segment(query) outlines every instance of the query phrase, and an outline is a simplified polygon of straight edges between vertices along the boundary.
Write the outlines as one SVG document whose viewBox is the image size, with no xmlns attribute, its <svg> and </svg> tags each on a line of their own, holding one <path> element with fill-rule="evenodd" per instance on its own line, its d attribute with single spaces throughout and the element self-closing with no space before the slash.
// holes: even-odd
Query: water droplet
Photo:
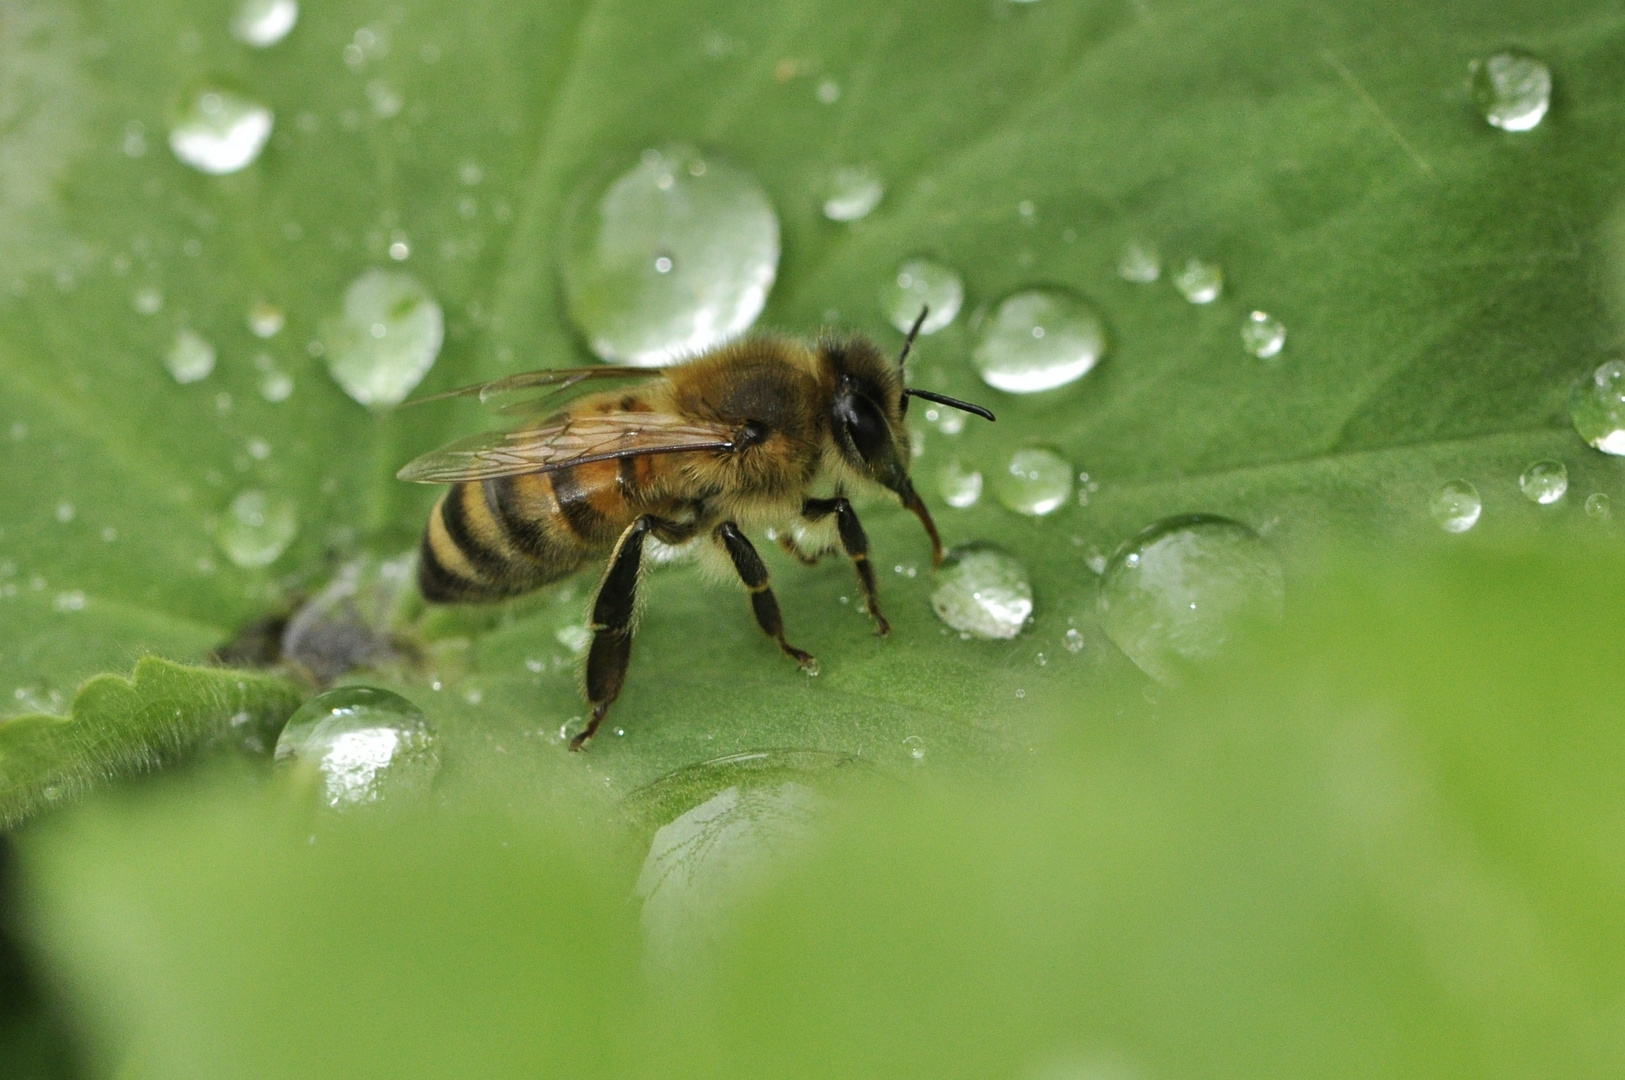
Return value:
<svg viewBox="0 0 1625 1080">
<path fill-rule="evenodd" d="M 102 529 L 100 534 L 101 538 L 104 542 L 111 543 L 116 542 L 118 538 L 118 532 L 113 526 L 107 526 Z"/>
<path fill-rule="evenodd" d="M 1032 393 L 1056 388 L 1081 378 L 1098 363 L 1106 347 L 1105 325 L 1092 307 L 1075 294 L 1057 289 L 1037 289 L 1015 293 L 998 302 L 990 312 L 980 312 L 973 328 L 975 336 L 972 359 L 984 381 L 995 388 L 1013 393 Z"/>
<path fill-rule="evenodd" d="M 476 186 L 482 182 L 484 175 L 482 167 L 476 162 L 472 160 L 467 160 L 460 164 L 458 172 L 460 182 L 466 186 Z"/>
<path fill-rule="evenodd" d="M 403 238 L 393 239 L 386 252 L 393 261 L 405 261 L 410 255 L 411 249 L 408 241 Z"/>
<path fill-rule="evenodd" d="M 272 451 L 271 444 L 263 438 L 255 437 L 250 439 L 246 445 L 247 452 L 252 459 L 262 461 L 268 458 Z"/>
<path fill-rule="evenodd" d="M 137 289 L 131 296 L 131 305 L 138 314 L 149 316 L 157 313 L 163 307 L 164 297 L 162 291 L 151 285 Z"/>
<path fill-rule="evenodd" d="M 274 562 L 288 547 L 299 529 L 297 507 L 292 497 L 250 489 L 238 494 L 216 528 L 216 540 L 234 564 L 245 569 L 257 568 Z"/>
<path fill-rule="evenodd" d="M 1596 369 L 1591 378 L 1582 381 L 1575 387 L 1570 404 L 1571 422 L 1580 436 L 1593 447 L 1612 455 L 1625 455 L 1625 361 L 1614 360 L 1603 364 Z"/>
<path fill-rule="evenodd" d="M 231 33 L 239 40 L 253 47 L 265 48 L 280 42 L 294 27 L 297 21 L 299 10 L 296 0 L 244 0 L 231 23 Z"/>
<path fill-rule="evenodd" d="M 1203 305 L 1213 302 L 1221 295 L 1223 287 L 1223 273 L 1220 267 L 1193 257 L 1186 264 L 1173 278 L 1173 282 L 1180 293 L 1192 304 Z"/>
<path fill-rule="evenodd" d="M 1472 484 L 1464 480 L 1453 480 L 1445 484 L 1434 494 L 1429 505 L 1430 512 L 1441 528 L 1450 533 L 1463 533 L 1474 527 L 1480 517 L 1482 506 L 1478 492 Z"/>
<path fill-rule="evenodd" d="M 1281 352 L 1286 340 L 1286 328 L 1282 322 L 1262 311 L 1255 311 L 1250 313 L 1241 330 L 1242 343 L 1248 352 L 1259 359 L 1272 359 Z"/>
<path fill-rule="evenodd" d="M 1077 654 L 1084 649 L 1086 642 L 1083 634 L 1077 628 L 1068 628 L 1063 637 L 1064 646 L 1069 653 Z"/>
<path fill-rule="evenodd" d="M 1472 61 L 1469 66 L 1474 103 L 1489 124 L 1509 132 L 1528 131 L 1539 124 L 1548 111 L 1552 87 L 1551 72 L 1547 65 L 1535 57 L 1520 50 L 1507 50 L 1485 59 Z"/>
<path fill-rule="evenodd" d="M 273 113 L 268 107 L 231 91 L 207 87 L 195 93 L 176 118 L 169 136 L 171 149 L 180 161 L 203 172 L 216 175 L 233 173 L 244 168 L 257 158 L 270 136 L 273 126 Z"/>
<path fill-rule="evenodd" d="M 53 604 L 54 610 L 64 613 L 76 612 L 84 609 L 87 602 L 86 594 L 79 590 L 73 590 L 60 593 L 54 598 Z"/>
<path fill-rule="evenodd" d="M 366 84 L 365 91 L 374 114 L 381 119 L 388 119 L 398 115 L 404 104 L 404 99 L 400 92 L 383 79 L 373 79 Z"/>
<path fill-rule="evenodd" d="M 1152 283 L 1160 278 L 1162 270 L 1161 254 L 1155 244 L 1141 240 L 1131 240 L 1122 248 L 1117 265 L 1117 274 L 1125 281 L 1142 284 Z"/>
<path fill-rule="evenodd" d="M 247 317 L 247 325 L 254 335 L 262 339 L 268 339 L 275 336 L 284 327 L 286 319 L 284 311 L 279 307 L 264 301 L 259 301 L 251 308 Z"/>
<path fill-rule="evenodd" d="M 1568 488 L 1568 475 L 1564 462 L 1553 460 L 1541 460 L 1533 463 L 1526 468 L 1519 478 L 1520 490 L 1531 500 L 1542 505 L 1554 503 L 1563 498 Z"/>
<path fill-rule="evenodd" d="M 655 367 L 709 348 L 746 330 L 760 313 L 775 278 L 780 252 L 779 222 L 767 195 L 753 176 L 725 162 L 702 157 L 690 147 L 676 146 L 644 152 L 637 166 L 616 178 L 600 196 L 577 201 L 566 227 L 563 273 L 570 314 L 595 353 L 608 361 Z M 656 259 L 669 258 L 673 266 L 665 273 L 657 270 Z"/>
<path fill-rule="evenodd" d="M 1233 521 L 1204 514 L 1170 518 L 1152 525 L 1121 546 L 1109 562 L 1099 584 L 1097 611 L 1105 634 L 1147 674 L 1164 681 L 1176 678 L 1183 667 L 1217 656 L 1247 619 L 1280 617 L 1284 595 L 1284 575 L 1274 553 L 1250 528 Z"/>
<path fill-rule="evenodd" d="M 260 374 L 258 385 L 259 391 L 265 400 L 272 403 L 278 403 L 287 399 L 292 393 L 294 386 L 292 378 L 276 366 L 275 358 L 268 353 L 261 353 L 255 357 L 255 365 Z"/>
<path fill-rule="evenodd" d="M 148 150 L 145 125 L 139 121 L 131 120 L 125 127 L 121 146 L 124 153 L 129 157 L 136 158 L 144 156 Z"/>
<path fill-rule="evenodd" d="M 555 633 L 555 639 L 572 653 L 578 656 L 585 654 L 592 641 L 593 633 L 591 629 L 584 625 L 570 625 L 559 629 Z"/>
<path fill-rule="evenodd" d="M 944 501 L 951 507 L 962 509 L 972 507 L 979 501 L 983 488 L 983 476 L 979 471 L 969 468 L 957 459 L 950 459 L 938 469 L 937 475 L 939 491 Z"/>
<path fill-rule="evenodd" d="M 816 95 L 819 101 L 825 104 L 834 104 L 841 97 L 841 90 L 838 84 L 832 79 L 826 79 L 819 82 L 816 89 Z"/>
<path fill-rule="evenodd" d="M 822 208 L 826 218 L 837 222 L 851 222 L 865 217 L 877 207 L 884 196 L 885 186 L 878 174 L 865 166 L 843 166 L 835 169 L 824 183 Z"/>
<path fill-rule="evenodd" d="M 657 273 L 664 274 L 670 273 L 674 268 L 674 263 L 670 256 L 662 255 L 655 258 L 655 269 Z"/>
<path fill-rule="evenodd" d="M 76 516 L 76 507 L 71 501 L 63 500 L 58 503 L 54 511 L 55 518 L 59 523 L 66 524 L 72 522 Z"/>
<path fill-rule="evenodd" d="M 1009 509 L 1030 516 L 1043 516 L 1054 512 L 1069 500 L 1073 487 L 1073 471 L 1070 463 L 1053 451 L 1040 447 L 1028 447 L 1017 450 L 1012 456 L 1005 469 L 996 473 L 994 479 L 994 491 L 1000 503 Z"/>
<path fill-rule="evenodd" d="M 964 297 L 963 281 L 952 268 L 925 258 L 915 258 L 904 263 L 881 293 L 881 306 L 891 324 L 904 334 L 911 329 L 923 306 L 929 306 L 929 312 L 920 329 L 922 335 L 933 334 L 949 325 L 961 309 Z"/>
<path fill-rule="evenodd" d="M 1584 509 L 1587 516 L 1597 520 L 1608 520 L 1611 516 L 1611 507 L 1609 498 L 1606 494 L 1598 492 L 1588 496 L 1584 504 Z"/>
<path fill-rule="evenodd" d="M 370 408 L 388 408 L 404 400 L 433 366 L 443 341 L 444 325 L 441 307 L 415 278 L 402 272 L 373 269 L 361 275 L 346 290 L 341 315 L 323 323 L 323 348 L 333 377 L 352 399 Z"/>
<path fill-rule="evenodd" d="M 305 703 L 289 719 L 276 743 L 275 760 L 287 766 L 312 769 L 320 778 L 323 801 L 333 808 L 346 808 L 428 793 L 441 764 L 438 737 L 422 711 L 401 695 L 367 687 L 351 686 L 327 692 Z"/>
<path fill-rule="evenodd" d="M 164 361 L 166 367 L 177 382 L 183 384 L 193 383 L 206 377 L 213 371 L 216 361 L 216 350 L 210 342 L 189 328 L 183 328 L 178 331 L 175 340 Z"/>
<path fill-rule="evenodd" d="M 952 549 L 945 560 L 931 597 L 933 610 L 944 623 L 965 635 L 987 639 L 1009 639 L 1017 636 L 1031 616 L 1033 609 L 1032 591 L 1025 568 L 1012 557 L 991 546 L 972 544 Z"/>
</svg>

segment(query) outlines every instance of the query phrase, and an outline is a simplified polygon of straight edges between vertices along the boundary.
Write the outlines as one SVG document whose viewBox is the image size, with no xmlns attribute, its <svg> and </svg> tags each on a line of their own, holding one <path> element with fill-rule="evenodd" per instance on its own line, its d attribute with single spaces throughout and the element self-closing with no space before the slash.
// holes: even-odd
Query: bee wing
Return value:
<svg viewBox="0 0 1625 1080">
<path fill-rule="evenodd" d="M 412 461 L 396 475 L 403 480 L 426 483 L 449 483 L 491 479 L 508 475 L 549 471 L 608 459 L 674 453 L 734 450 L 736 434 L 725 425 L 655 412 L 622 412 L 600 415 L 564 416 L 542 426 L 509 432 L 490 432 L 459 441 Z"/>
<path fill-rule="evenodd" d="M 409 401 L 403 407 L 459 398 L 476 397 L 484 405 L 506 395 L 530 391 L 541 391 L 535 397 L 511 404 L 504 404 L 497 410 L 504 412 L 532 411 L 543 401 L 551 402 L 555 397 L 587 381 L 621 379 L 641 380 L 662 376 L 660 369 L 632 368 L 620 366 L 596 366 L 562 369 L 548 369 L 522 373 Z"/>
</svg>

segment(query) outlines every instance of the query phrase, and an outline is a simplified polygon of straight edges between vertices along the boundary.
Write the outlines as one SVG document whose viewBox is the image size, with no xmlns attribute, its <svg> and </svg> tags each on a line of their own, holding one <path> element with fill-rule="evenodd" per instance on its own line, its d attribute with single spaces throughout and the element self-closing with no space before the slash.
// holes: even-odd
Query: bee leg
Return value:
<svg viewBox="0 0 1625 1080">
<path fill-rule="evenodd" d="M 828 499 L 809 499 L 804 503 L 802 516 L 811 521 L 818 521 L 832 513 L 836 516 L 838 534 L 843 549 L 853 562 L 868 611 L 876 622 L 878 635 L 883 637 L 889 635 L 889 623 L 880 611 L 876 578 L 869 558 L 867 537 L 850 502 L 844 496 Z"/>
<path fill-rule="evenodd" d="M 594 734 L 622 689 L 629 662 L 632 640 L 632 629 L 643 542 L 648 533 L 661 523 L 655 517 L 644 515 L 625 530 L 617 543 L 607 572 L 596 595 L 591 622 L 593 637 L 586 665 L 586 696 L 593 709 L 587 726 L 570 741 L 569 750 L 578 752 Z"/>
<path fill-rule="evenodd" d="M 816 672 L 816 660 L 812 655 L 789 644 L 785 636 L 781 612 L 775 596 L 771 589 L 769 573 L 753 545 L 734 522 L 728 520 L 715 529 L 714 536 L 722 543 L 742 581 L 749 591 L 754 614 L 763 631 L 775 640 L 785 654 L 795 660 L 802 668 Z"/>
<path fill-rule="evenodd" d="M 777 537 L 777 542 L 786 553 L 804 565 L 809 567 L 816 566 L 819 561 L 819 556 L 810 554 L 801 549 L 789 535 L 781 533 Z"/>
</svg>

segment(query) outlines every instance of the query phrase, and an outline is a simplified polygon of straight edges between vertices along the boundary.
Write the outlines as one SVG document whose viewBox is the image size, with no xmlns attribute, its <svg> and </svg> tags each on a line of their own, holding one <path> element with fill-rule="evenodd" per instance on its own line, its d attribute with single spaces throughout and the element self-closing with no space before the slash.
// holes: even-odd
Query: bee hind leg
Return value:
<svg viewBox="0 0 1625 1080">
<path fill-rule="evenodd" d="M 827 499 L 808 499 L 803 505 L 802 516 L 808 520 L 816 522 L 832 514 L 836 517 L 838 535 L 843 549 L 853 562 L 868 611 L 876 622 L 878 635 L 885 638 L 889 633 L 889 624 L 880 609 L 877 584 L 872 564 L 869 558 L 867 537 L 856 514 L 849 501 L 844 496 Z"/>
<path fill-rule="evenodd" d="M 622 689 L 629 664 L 643 541 L 650 532 L 664 525 L 659 519 L 646 515 L 639 518 L 623 532 L 616 545 L 609 566 L 595 598 L 591 623 L 593 635 L 586 666 L 586 696 L 593 709 L 587 726 L 570 741 L 569 750 L 578 752 L 593 736 Z"/>
<path fill-rule="evenodd" d="M 817 661 L 812 655 L 791 645 L 785 637 L 781 611 L 770 585 L 770 575 L 754 546 L 734 522 L 728 521 L 718 526 L 713 534 L 726 550 L 736 570 L 749 592 L 754 615 L 762 630 L 776 641 L 783 652 L 806 670 L 817 673 Z"/>
</svg>

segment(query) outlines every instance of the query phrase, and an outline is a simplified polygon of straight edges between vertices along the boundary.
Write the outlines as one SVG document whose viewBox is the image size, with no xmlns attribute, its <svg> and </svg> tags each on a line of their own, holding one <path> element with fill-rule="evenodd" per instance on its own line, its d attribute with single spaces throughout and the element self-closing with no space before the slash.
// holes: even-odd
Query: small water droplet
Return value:
<svg viewBox="0 0 1625 1080">
<path fill-rule="evenodd" d="M 1540 460 L 1529 465 L 1519 477 L 1520 490 L 1531 500 L 1542 505 L 1554 503 L 1563 498 L 1568 488 L 1568 474 L 1563 462 L 1555 460 Z"/>
<path fill-rule="evenodd" d="M 275 336 L 285 325 L 286 317 L 283 309 L 264 301 L 258 301 L 250 310 L 247 317 L 247 325 L 254 335 L 262 339 L 268 339 Z"/>
<path fill-rule="evenodd" d="M 865 217 L 877 207 L 884 196 L 885 186 L 878 174 L 865 166 L 844 166 L 834 169 L 824 184 L 822 206 L 825 217 L 835 222 L 851 222 Z"/>
<path fill-rule="evenodd" d="M 1008 509 L 1030 516 L 1046 516 L 1063 506 L 1071 496 L 1073 485 L 1073 472 L 1071 464 L 1054 451 L 1040 447 L 1029 447 L 1016 450 L 1004 470 L 994 473 L 994 492 L 1000 503 Z"/>
<path fill-rule="evenodd" d="M 1242 342 L 1247 352 L 1260 359 L 1272 359 L 1281 352 L 1286 340 L 1286 328 L 1282 322 L 1262 311 L 1254 310 L 1244 322 L 1241 332 Z"/>
<path fill-rule="evenodd" d="M 1035 664 L 1040 667 L 1047 666 L 1048 661 L 1047 656 L 1044 652 L 1038 652 L 1035 656 Z"/>
<path fill-rule="evenodd" d="M 162 291 L 153 286 L 147 286 L 138 289 L 132 294 L 131 305 L 136 312 L 142 315 L 149 316 L 157 313 L 163 307 L 164 297 Z"/>
<path fill-rule="evenodd" d="M 1086 642 L 1083 634 L 1077 628 L 1069 628 L 1063 636 L 1063 642 L 1066 649 L 1069 653 L 1077 654 L 1083 650 Z"/>
<path fill-rule="evenodd" d="M 15 442 L 19 442 L 23 441 L 27 438 L 29 431 L 28 425 L 22 421 L 16 421 L 11 424 L 9 431 L 10 438 Z"/>
<path fill-rule="evenodd" d="M 998 302 L 991 311 L 980 313 L 973 327 L 975 341 L 971 358 L 985 383 L 1010 393 L 1033 393 L 1060 387 L 1083 377 L 1098 363 L 1106 348 L 1105 326 L 1093 307 L 1076 295 L 1059 289 L 1037 289 L 1015 293 Z"/>
<path fill-rule="evenodd" d="M 1130 240 L 1122 249 L 1117 264 L 1117 272 L 1120 278 L 1131 283 L 1146 284 L 1155 282 L 1160 278 L 1162 270 L 1161 255 L 1156 245 L 1144 240 Z"/>
<path fill-rule="evenodd" d="M 104 542 L 111 543 L 116 542 L 118 538 L 118 532 L 113 526 L 107 526 L 102 529 L 100 534 L 101 538 Z"/>
<path fill-rule="evenodd" d="M 79 590 L 73 590 L 60 593 L 54 598 L 53 605 L 54 610 L 64 613 L 76 612 L 84 609 L 87 602 L 86 594 Z"/>
<path fill-rule="evenodd" d="M 655 259 L 655 269 L 657 273 L 664 274 L 670 273 L 674 267 L 673 261 L 669 256 L 661 255 Z"/>
<path fill-rule="evenodd" d="M 1608 520 L 1611 516 L 1611 507 L 1609 498 L 1606 494 L 1598 492 L 1588 496 L 1584 504 L 1584 510 L 1588 517 L 1597 520 Z"/>
<path fill-rule="evenodd" d="M 933 334 L 951 324 L 962 307 L 964 296 L 963 280 L 952 268 L 926 258 L 915 258 L 904 263 L 881 292 L 881 306 L 891 324 L 905 334 L 913 325 L 923 306 L 929 306 L 929 312 L 919 331 L 923 335 Z"/>
<path fill-rule="evenodd" d="M 249 456 L 255 460 L 263 461 L 269 457 L 272 451 L 271 443 L 264 439 L 257 436 L 249 440 L 246 446 Z"/>
<path fill-rule="evenodd" d="M 961 509 L 972 507 L 979 501 L 983 488 L 983 477 L 980 471 L 970 468 L 957 459 L 950 459 L 939 468 L 937 474 L 939 493 L 949 506 Z"/>
<path fill-rule="evenodd" d="M 245 168 L 259 156 L 272 131 L 274 119 L 272 111 L 259 102 L 225 89 L 206 88 L 197 91 L 179 113 L 172 126 L 169 141 L 175 156 L 183 163 L 208 174 L 229 174 Z"/>
<path fill-rule="evenodd" d="M 182 328 L 177 333 L 175 340 L 163 362 L 175 381 L 183 385 L 198 381 L 206 377 L 213 371 L 216 361 L 216 350 L 208 340 L 189 328 Z"/>
<path fill-rule="evenodd" d="M 367 687 L 351 686 L 327 692 L 305 703 L 290 717 L 276 743 L 275 760 L 284 767 L 310 768 L 320 777 L 322 797 L 328 806 L 343 809 L 392 799 L 418 797 L 428 792 L 440 767 L 439 739 L 423 712 L 401 695 Z"/>
<path fill-rule="evenodd" d="M 833 79 L 824 79 L 817 84 L 816 95 L 819 101 L 825 104 L 833 104 L 838 101 L 841 95 L 841 88 Z"/>
<path fill-rule="evenodd" d="M 466 160 L 459 165 L 458 176 L 461 183 L 466 186 L 476 186 L 482 182 L 484 175 L 482 167 L 476 162 L 472 160 Z"/>
<path fill-rule="evenodd" d="M 585 625 L 570 625 L 559 629 L 555 633 L 555 639 L 572 653 L 578 656 L 583 655 L 592 643 L 593 631 Z"/>
<path fill-rule="evenodd" d="M 1158 680 L 1175 680 L 1184 666 L 1205 661 L 1219 654 L 1248 619 L 1281 617 L 1284 598 L 1284 575 L 1276 556 L 1254 531 L 1237 522 L 1208 515 L 1186 515 L 1154 523 L 1121 546 L 1109 562 L 1098 586 L 1097 611 L 1103 632 L 1141 669 Z"/>
<path fill-rule="evenodd" d="M 1473 98 L 1478 110 L 1491 125 L 1509 132 L 1524 132 L 1536 127 L 1548 112 L 1553 81 L 1549 67 L 1539 59 L 1521 50 L 1507 50 L 1484 59 L 1472 61 L 1469 66 Z"/>
<path fill-rule="evenodd" d="M 66 524 L 72 522 L 76 516 L 76 507 L 71 501 L 63 500 L 58 503 L 54 511 L 55 518 L 59 523 Z"/>
<path fill-rule="evenodd" d="M 411 251 L 409 242 L 403 237 L 392 240 L 387 250 L 389 257 L 395 261 L 404 261 L 409 258 Z"/>
<path fill-rule="evenodd" d="M 745 171 L 681 145 L 646 151 L 636 166 L 614 179 L 600 195 L 576 200 L 565 229 L 563 273 L 570 315 L 595 353 L 604 359 L 641 366 L 658 366 L 705 350 L 746 330 L 760 313 L 775 278 L 780 252 L 779 220 L 760 183 Z M 662 273 L 655 262 L 664 256 L 672 266 Z"/>
<path fill-rule="evenodd" d="M 285 495 L 250 489 L 238 494 L 217 526 L 216 538 L 222 549 L 236 566 L 249 569 L 265 566 L 275 561 L 288 547 L 298 530 L 298 513 L 294 499 Z"/>
<path fill-rule="evenodd" d="M 255 365 L 260 374 L 258 386 L 261 395 L 267 402 L 276 403 L 284 401 L 291 395 L 294 387 L 292 378 L 276 366 L 275 358 L 268 353 L 259 353 L 255 359 Z"/>
<path fill-rule="evenodd" d="M 1430 512 L 1441 528 L 1450 533 L 1463 533 L 1474 527 L 1479 519 L 1482 507 L 1480 497 L 1474 486 L 1465 480 L 1453 480 L 1441 486 L 1431 499 L 1429 506 Z"/>
<path fill-rule="evenodd" d="M 1026 569 L 1011 556 L 991 546 L 972 544 L 954 548 L 947 555 L 931 597 L 932 608 L 946 625 L 965 635 L 986 639 L 1009 639 L 1017 636 L 1033 613 L 1032 591 Z"/>
<path fill-rule="evenodd" d="M 139 121 L 133 120 L 126 124 L 121 145 L 124 153 L 131 158 L 138 158 L 144 156 L 148 150 L 145 125 Z"/>
<path fill-rule="evenodd" d="M 382 119 L 389 119 L 399 114 L 404 104 L 403 95 L 389 83 L 382 79 L 373 79 L 366 84 L 365 91 L 374 115 Z"/>
<path fill-rule="evenodd" d="M 1615 360 L 1600 365 L 1590 378 L 1583 380 L 1575 387 L 1570 404 L 1571 422 L 1580 436 L 1593 447 L 1612 455 L 1625 455 L 1625 361 Z"/>
<path fill-rule="evenodd" d="M 346 290 L 341 314 L 323 323 L 323 348 L 332 376 L 352 399 L 371 408 L 388 408 L 401 402 L 430 370 L 439 352 L 444 336 L 443 310 L 416 279 L 402 272 L 373 269 L 361 275 Z"/>
<path fill-rule="evenodd" d="M 286 37 L 295 26 L 299 12 L 297 0 L 243 0 L 231 23 L 231 33 L 239 40 L 253 47 L 266 48 L 276 44 Z"/>
<path fill-rule="evenodd" d="M 1223 288 L 1223 273 L 1220 267 L 1193 257 L 1186 264 L 1173 278 L 1173 282 L 1180 293 L 1192 304 L 1203 305 L 1213 302 L 1221 295 Z"/>
</svg>

